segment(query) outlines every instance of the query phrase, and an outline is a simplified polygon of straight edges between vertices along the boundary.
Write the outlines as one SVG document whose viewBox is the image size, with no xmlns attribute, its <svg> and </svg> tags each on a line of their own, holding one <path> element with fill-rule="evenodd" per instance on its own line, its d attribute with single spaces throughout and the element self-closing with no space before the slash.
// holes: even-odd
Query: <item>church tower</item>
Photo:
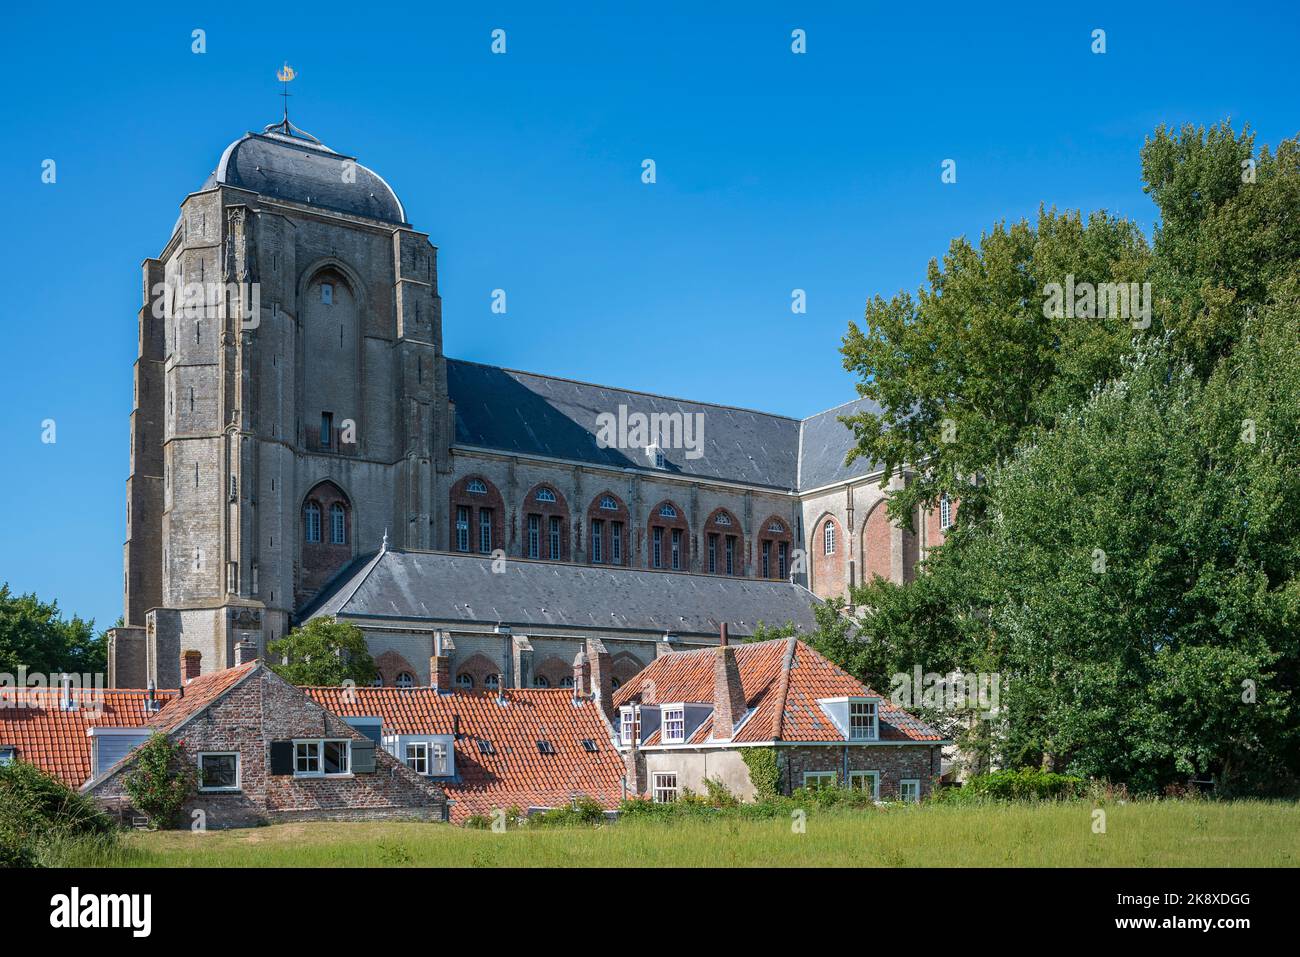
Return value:
<svg viewBox="0 0 1300 957">
<path fill-rule="evenodd" d="M 400 546 L 429 549 L 436 542 L 435 475 L 449 469 L 450 420 L 435 246 L 408 224 L 400 199 L 380 176 L 286 120 L 231 142 L 201 189 L 185 198 L 171 238 L 158 258 L 144 260 L 127 497 L 123 626 L 110 633 L 109 683 L 115 687 L 174 686 L 182 680 L 181 659 L 204 674 L 233 664 L 235 643 L 252 639 L 261 651 L 289 629 L 291 617 L 357 556 L 378 548 L 386 532 Z"/>
</svg>

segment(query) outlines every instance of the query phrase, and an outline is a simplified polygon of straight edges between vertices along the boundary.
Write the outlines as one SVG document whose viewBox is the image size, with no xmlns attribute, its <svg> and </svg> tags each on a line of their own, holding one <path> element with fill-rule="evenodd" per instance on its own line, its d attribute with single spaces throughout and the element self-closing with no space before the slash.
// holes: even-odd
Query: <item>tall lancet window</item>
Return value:
<svg viewBox="0 0 1300 957">
<path fill-rule="evenodd" d="M 305 539 L 307 543 L 319 543 L 321 539 L 321 509 L 315 502 L 310 502 L 304 507 Z"/>
<path fill-rule="evenodd" d="M 341 504 L 337 503 L 330 506 L 330 519 L 331 531 L 330 540 L 331 544 L 340 545 L 347 543 L 346 530 L 345 509 Z"/>
</svg>

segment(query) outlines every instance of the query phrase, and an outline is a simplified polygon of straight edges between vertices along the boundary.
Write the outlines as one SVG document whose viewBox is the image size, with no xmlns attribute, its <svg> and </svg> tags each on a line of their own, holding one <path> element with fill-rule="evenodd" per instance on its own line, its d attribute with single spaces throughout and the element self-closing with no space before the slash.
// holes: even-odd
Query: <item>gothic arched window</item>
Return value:
<svg viewBox="0 0 1300 957">
<path fill-rule="evenodd" d="M 309 543 L 319 543 L 321 539 L 321 510 L 315 502 L 308 502 L 304 509 L 305 533 L 305 541 Z"/>
<path fill-rule="evenodd" d="M 542 487 L 537 490 L 535 498 L 538 502 L 552 503 L 556 502 L 556 497 L 554 491 L 546 487 Z"/>
<path fill-rule="evenodd" d="M 455 678 L 455 683 L 458 688 L 469 690 L 473 689 L 474 685 L 474 680 L 472 676 L 467 673 L 462 672 Z"/>
<path fill-rule="evenodd" d="M 409 672 L 403 671 L 396 676 L 395 685 L 400 688 L 409 688 L 415 686 L 415 680 L 413 675 Z"/>
<path fill-rule="evenodd" d="M 334 503 L 330 508 L 330 544 L 341 545 L 347 543 L 345 510 L 342 504 Z"/>
</svg>

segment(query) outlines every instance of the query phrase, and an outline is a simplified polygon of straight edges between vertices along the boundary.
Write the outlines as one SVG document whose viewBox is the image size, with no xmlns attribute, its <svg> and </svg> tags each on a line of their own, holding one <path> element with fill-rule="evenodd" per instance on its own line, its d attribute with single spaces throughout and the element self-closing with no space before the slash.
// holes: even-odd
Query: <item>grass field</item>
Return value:
<svg viewBox="0 0 1300 957">
<path fill-rule="evenodd" d="M 512 867 L 517 866 L 1136 866 L 1300 866 L 1300 806 L 1293 803 L 1224 803 L 1167 801 L 1106 805 L 1105 833 L 1095 833 L 1091 803 L 957 807 L 939 805 L 809 813 L 805 833 L 794 833 L 790 820 L 689 820 L 672 823 L 626 822 L 594 828 L 538 828 L 499 833 L 420 823 L 300 823 L 234 831 L 131 833 L 109 856 L 87 853 L 71 856 L 67 864 L 149 867 L 354 866 Z"/>
</svg>

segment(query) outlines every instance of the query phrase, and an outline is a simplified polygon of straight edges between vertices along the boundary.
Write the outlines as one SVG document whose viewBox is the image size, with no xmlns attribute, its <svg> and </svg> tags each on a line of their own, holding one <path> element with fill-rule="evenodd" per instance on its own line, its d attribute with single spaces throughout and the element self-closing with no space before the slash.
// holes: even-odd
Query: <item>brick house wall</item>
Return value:
<svg viewBox="0 0 1300 957">
<path fill-rule="evenodd" d="M 445 801 L 441 789 L 376 746 L 376 772 L 328 778 L 305 778 L 270 774 L 270 742 L 302 738 L 366 739 L 342 720 L 308 698 L 302 691 L 260 666 L 249 677 L 168 735 L 181 744 L 188 759 L 197 765 L 199 752 L 238 752 L 241 790 L 237 793 L 199 793 L 184 806 L 179 823 L 186 827 L 196 820 L 194 812 L 201 811 L 207 828 L 239 827 L 288 820 L 444 819 Z M 111 811 L 126 812 L 129 806 L 122 779 L 130 764 L 114 769 L 107 778 L 92 785 L 87 793 Z"/>
<path fill-rule="evenodd" d="M 782 765 L 783 789 L 787 794 L 803 785 L 804 772 L 832 771 L 836 773 L 836 783 L 842 787 L 848 784 L 847 771 L 880 771 L 880 799 L 885 800 L 898 798 L 900 780 L 915 779 L 920 780 L 920 792 L 923 799 L 931 793 L 933 779 L 939 775 L 940 747 L 927 745 L 838 745 L 834 746 L 793 746 L 781 748 L 779 757 Z"/>
</svg>

